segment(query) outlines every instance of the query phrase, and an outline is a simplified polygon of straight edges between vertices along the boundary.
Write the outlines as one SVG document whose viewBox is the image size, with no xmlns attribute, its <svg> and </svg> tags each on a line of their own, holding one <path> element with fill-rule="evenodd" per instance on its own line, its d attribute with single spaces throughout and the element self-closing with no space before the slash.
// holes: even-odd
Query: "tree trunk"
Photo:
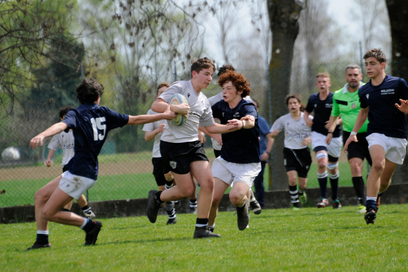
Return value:
<svg viewBox="0 0 408 272">
<path fill-rule="evenodd" d="M 268 109 L 269 123 L 271 124 L 281 116 L 288 113 L 288 109 L 284 102 L 284 98 L 288 93 L 290 89 L 290 85 L 291 67 L 293 55 L 294 44 L 299 31 L 298 19 L 300 15 L 301 7 L 295 3 L 295 0 L 288 0 L 284 1 L 278 0 L 268 0 L 268 7 L 269 17 L 272 34 L 272 52 L 271 61 L 269 67 L 270 72 L 269 75 L 270 88 L 268 98 Z M 286 172 L 283 161 L 284 136 L 282 132 L 275 140 L 271 155 L 269 162 L 271 168 L 272 190 L 277 190 L 286 189 L 288 185 Z"/>
<path fill-rule="evenodd" d="M 401 77 L 408 81 L 408 34 L 407 30 L 408 26 L 408 1 L 396 0 L 386 0 L 390 22 L 391 27 L 392 47 L 392 75 L 397 77 Z M 408 169 L 408 161 L 406 158 L 403 165 L 397 167 L 393 178 L 393 183 L 407 183 Z"/>
</svg>

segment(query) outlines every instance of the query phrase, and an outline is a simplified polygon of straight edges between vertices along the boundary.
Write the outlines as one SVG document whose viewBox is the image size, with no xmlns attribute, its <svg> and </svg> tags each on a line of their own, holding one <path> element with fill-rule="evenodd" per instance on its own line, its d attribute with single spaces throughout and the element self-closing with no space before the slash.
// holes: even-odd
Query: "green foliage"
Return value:
<svg viewBox="0 0 408 272">
<path fill-rule="evenodd" d="M 168 216 L 159 215 L 156 224 L 151 224 L 145 216 L 139 217 L 102 219 L 103 227 L 95 247 L 84 247 L 84 234 L 79 228 L 50 223 L 50 240 L 52 248 L 23 252 L 35 241 L 36 223 L 25 223 L 0 225 L 0 236 L 2 243 L 0 265 L 3 271 L 66 271 L 91 270 L 104 271 L 404 271 L 408 270 L 406 259 L 406 250 L 408 243 L 406 236 L 406 211 L 408 204 L 402 205 L 382 205 L 375 225 L 366 225 L 362 215 L 355 212 L 355 207 L 344 207 L 340 210 L 307 208 L 296 211 L 289 209 L 265 210 L 259 215 L 251 215 L 249 228 L 243 231 L 238 230 L 236 224 L 236 216 L 234 212 L 219 212 L 215 231 L 223 236 L 216 239 L 192 239 L 196 215 L 178 214 L 178 224 L 169 226 L 165 225 Z"/>
</svg>

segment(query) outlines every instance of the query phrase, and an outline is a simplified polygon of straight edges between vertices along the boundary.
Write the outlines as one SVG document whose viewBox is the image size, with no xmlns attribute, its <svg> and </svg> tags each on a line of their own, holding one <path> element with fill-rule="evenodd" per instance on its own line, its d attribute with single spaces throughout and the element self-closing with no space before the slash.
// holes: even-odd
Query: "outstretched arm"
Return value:
<svg viewBox="0 0 408 272">
<path fill-rule="evenodd" d="M 163 113 L 159 114 L 145 115 L 129 116 L 129 119 L 128 124 L 131 125 L 138 125 L 153 122 L 160 120 L 167 119 L 167 120 L 171 120 L 177 115 L 172 111 L 171 111 L 169 106 L 168 105 L 166 109 Z"/>
<path fill-rule="evenodd" d="M 43 146 L 43 139 L 57 134 L 61 132 L 67 128 L 67 126 L 64 122 L 60 122 L 53 125 L 44 131 L 33 138 L 32 138 L 30 142 L 30 146 L 33 148 L 37 148 L 39 146 L 37 145 Z"/>
</svg>

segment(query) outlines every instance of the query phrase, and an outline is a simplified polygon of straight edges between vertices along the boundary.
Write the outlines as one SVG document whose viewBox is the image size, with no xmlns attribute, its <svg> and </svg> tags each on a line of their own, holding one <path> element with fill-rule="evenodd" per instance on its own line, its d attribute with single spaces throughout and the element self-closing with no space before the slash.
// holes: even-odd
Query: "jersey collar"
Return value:
<svg viewBox="0 0 408 272">
<path fill-rule="evenodd" d="M 348 83 L 346 83 L 343 88 L 343 94 L 346 94 L 348 92 L 347 85 L 348 87 Z M 361 80 L 359 83 L 359 88 L 361 88 L 362 84 Z"/>
</svg>

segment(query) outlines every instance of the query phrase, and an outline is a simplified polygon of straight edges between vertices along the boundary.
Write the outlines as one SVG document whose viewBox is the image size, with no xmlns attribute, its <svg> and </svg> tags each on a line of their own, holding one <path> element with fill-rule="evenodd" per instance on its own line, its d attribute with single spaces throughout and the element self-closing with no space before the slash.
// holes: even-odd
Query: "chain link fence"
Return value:
<svg viewBox="0 0 408 272">
<path fill-rule="evenodd" d="M 11 98 L 3 95 L 3 109 L 0 113 L 0 150 L 1 154 L 0 163 L 0 207 L 28 205 L 33 205 L 35 192 L 62 173 L 61 165 L 62 151 L 57 151 L 53 158 L 53 163 L 52 167 L 46 167 L 45 162 L 49 151 L 48 146 L 50 138 L 46 140 L 43 146 L 34 150 L 29 147 L 30 139 L 54 123 L 59 121 L 58 112 L 59 108 L 66 105 L 67 100 L 71 106 L 78 107 L 75 97 L 75 87 L 81 80 L 77 80 L 57 83 L 20 91 L 19 96 Z M 152 173 L 151 154 L 153 142 L 145 142 L 142 126 L 126 126 L 122 128 L 111 131 L 99 156 L 99 172 L 98 181 L 89 192 L 89 201 L 95 201 L 144 198 L 148 196 L 148 191 L 157 187 Z M 172 82 L 174 78 L 165 79 L 158 78 L 152 79 L 150 83 L 136 78 L 101 77 L 96 80 L 105 86 L 105 90 L 101 103 L 118 112 L 134 115 L 146 114 L 155 98 L 156 92 L 155 84 L 165 80 Z M 268 91 L 267 70 L 243 70 L 242 72 L 250 82 L 252 90 L 251 97 L 260 102 L 260 114 L 272 123 L 266 115 Z M 301 93 L 305 104 L 310 94 L 317 91 L 314 85 L 315 73 L 306 68 L 292 70 L 291 88 L 290 93 Z M 316 72 L 326 71 L 330 72 L 332 81 L 331 91 L 339 90 L 344 84 L 344 69 L 348 63 L 316 66 L 312 69 Z M 351 173 L 346 159 L 343 154 L 340 160 L 340 186 L 351 186 Z M 318 187 L 316 175 L 316 164 L 314 163 L 309 173 L 309 187 Z M 203 93 L 209 97 L 221 91 L 215 78 L 212 85 Z M 207 154 L 211 161 L 214 157 L 211 146 L 211 142 L 208 138 L 205 144 Z M 265 185 L 268 189 L 269 182 L 270 171 L 265 171 Z M 180 75 L 177 79 L 187 79 Z"/>
</svg>

